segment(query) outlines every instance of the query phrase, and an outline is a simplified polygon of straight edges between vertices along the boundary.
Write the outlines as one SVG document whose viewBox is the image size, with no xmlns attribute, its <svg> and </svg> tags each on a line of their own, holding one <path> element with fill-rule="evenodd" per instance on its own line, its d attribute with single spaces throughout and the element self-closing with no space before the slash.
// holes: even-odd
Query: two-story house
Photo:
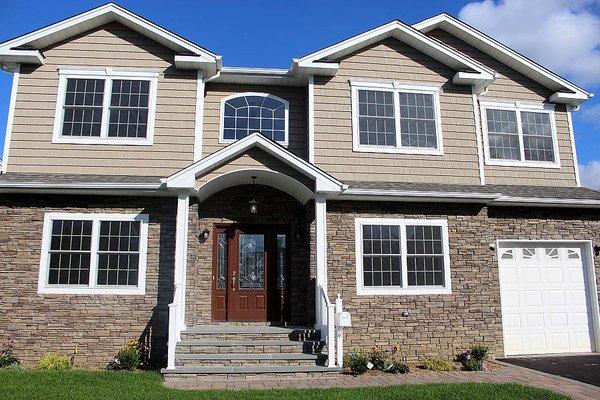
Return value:
<svg viewBox="0 0 600 400">
<path fill-rule="evenodd" d="M 171 374 L 224 375 L 274 373 L 299 374 L 338 371 L 344 351 L 399 344 L 402 356 L 413 359 L 434 355 L 450 356 L 474 344 L 489 345 L 495 355 L 590 352 L 600 349 L 599 291 L 600 193 L 580 187 L 571 113 L 592 94 L 445 13 L 411 26 L 396 20 L 294 60 L 289 69 L 223 67 L 222 57 L 115 4 L 110 3 L 0 44 L 0 64 L 13 78 L 0 187 L 0 338 L 14 338 L 20 359 L 31 364 L 48 351 L 69 354 L 78 346 L 78 363 L 98 366 L 109 362 L 127 339 L 138 338 L 149 347 L 149 356 Z"/>
</svg>

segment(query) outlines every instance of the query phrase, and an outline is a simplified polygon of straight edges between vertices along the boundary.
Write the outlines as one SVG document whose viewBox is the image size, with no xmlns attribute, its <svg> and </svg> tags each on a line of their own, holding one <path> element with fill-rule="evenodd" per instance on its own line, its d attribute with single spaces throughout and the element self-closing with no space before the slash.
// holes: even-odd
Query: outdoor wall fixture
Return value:
<svg viewBox="0 0 600 400">
<path fill-rule="evenodd" d="M 250 207 L 250 213 L 253 214 L 257 214 L 258 210 L 258 203 L 255 199 L 254 196 L 250 202 L 249 201 Z M 255 185 L 257 177 L 256 176 L 252 176 L 251 178 L 253 182 L 252 185 L 253 189 L 253 193 L 255 193 Z"/>
<path fill-rule="evenodd" d="M 206 241 L 209 237 L 210 232 L 208 228 L 205 228 L 200 234 L 200 239 L 204 241 Z"/>
<path fill-rule="evenodd" d="M 600 245 L 597 245 L 597 244 L 593 246 L 593 251 L 595 257 L 596 255 L 596 257 L 600 255 Z"/>
</svg>

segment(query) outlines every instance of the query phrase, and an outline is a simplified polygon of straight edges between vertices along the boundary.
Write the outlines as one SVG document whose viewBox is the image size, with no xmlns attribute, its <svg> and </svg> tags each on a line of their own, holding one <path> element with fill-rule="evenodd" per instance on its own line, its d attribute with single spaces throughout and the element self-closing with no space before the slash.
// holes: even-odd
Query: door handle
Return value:
<svg viewBox="0 0 600 400">
<path fill-rule="evenodd" d="M 235 290 L 236 277 L 237 276 L 233 275 L 232 280 L 232 289 Z"/>
</svg>

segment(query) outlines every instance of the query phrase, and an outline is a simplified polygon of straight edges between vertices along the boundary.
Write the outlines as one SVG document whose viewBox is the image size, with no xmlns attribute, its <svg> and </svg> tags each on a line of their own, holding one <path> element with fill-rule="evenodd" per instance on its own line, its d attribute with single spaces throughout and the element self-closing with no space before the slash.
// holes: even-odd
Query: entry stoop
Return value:
<svg viewBox="0 0 600 400">
<path fill-rule="evenodd" d="M 319 330 L 307 327 L 285 327 L 262 324 L 251 325 L 229 324 L 217 324 L 191 327 L 181 333 L 181 340 L 177 344 L 175 355 L 176 367 L 172 370 L 162 369 L 167 384 L 175 384 L 180 380 L 199 379 L 204 380 L 290 378 L 339 373 L 340 368 L 330 368 L 326 366 L 327 358 L 326 347 Z"/>
</svg>

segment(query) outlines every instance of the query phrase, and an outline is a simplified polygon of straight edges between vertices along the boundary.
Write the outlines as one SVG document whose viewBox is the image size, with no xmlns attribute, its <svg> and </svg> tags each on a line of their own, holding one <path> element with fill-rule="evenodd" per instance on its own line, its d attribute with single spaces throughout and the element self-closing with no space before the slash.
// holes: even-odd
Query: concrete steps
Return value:
<svg viewBox="0 0 600 400">
<path fill-rule="evenodd" d="M 320 331 L 307 327 L 271 326 L 263 323 L 243 324 L 215 324 L 191 327 L 181 333 L 181 340 L 177 343 L 175 360 L 177 365 L 174 370 L 163 370 L 166 379 L 202 379 L 212 377 L 216 379 L 250 379 L 260 377 L 296 377 L 327 373 L 338 373 L 339 369 L 331 369 L 326 367 L 327 356 L 324 342 L 320 340 Z"/>
</svg>

